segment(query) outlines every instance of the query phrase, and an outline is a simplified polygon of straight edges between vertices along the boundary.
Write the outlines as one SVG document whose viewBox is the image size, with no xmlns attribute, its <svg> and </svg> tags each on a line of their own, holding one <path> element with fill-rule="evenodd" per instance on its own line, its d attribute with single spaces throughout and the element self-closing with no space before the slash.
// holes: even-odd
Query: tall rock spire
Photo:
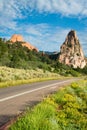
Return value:
<svg viewBox="0 0 87 130">
<path fill-rule="evenodd" d="M 86 63 L 82 49 L 82 48 L 79 41 L 75 31 L 73 30 L 71 30 L 68 34 L 66 38 L 64 43 L 62 45 L 60 49 L 59 62 L 73 67 L 74 68 L 78 68 L 76 67 L 83 68 L 84 68 L 86 64 Z"/>
</svg>

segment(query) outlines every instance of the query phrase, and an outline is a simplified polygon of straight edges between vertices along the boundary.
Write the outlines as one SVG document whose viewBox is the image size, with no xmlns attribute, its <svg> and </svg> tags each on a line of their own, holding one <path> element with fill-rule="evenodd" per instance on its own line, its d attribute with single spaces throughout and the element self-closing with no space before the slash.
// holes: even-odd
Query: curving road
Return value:
<svg viewBox="0 0 87 130">
<path fill-rule="evenodd" d="M 76 80 L 78 80 L 74 78 L 74 79 L 57 80 L 54 80 L 42 82 L 34 83 L 25 85 L 17 86 L 13 87 L 5 88 L 0 89 L 0 127 L 4 125 L 6 123 L 21 113 L 28 107 L 32 106 L 36 104 L 40 101 L 47 95 L 51 93 L 53 93 L 58 90 L 58 88 L 62 86 L 70 83 Z"/>
</svg>

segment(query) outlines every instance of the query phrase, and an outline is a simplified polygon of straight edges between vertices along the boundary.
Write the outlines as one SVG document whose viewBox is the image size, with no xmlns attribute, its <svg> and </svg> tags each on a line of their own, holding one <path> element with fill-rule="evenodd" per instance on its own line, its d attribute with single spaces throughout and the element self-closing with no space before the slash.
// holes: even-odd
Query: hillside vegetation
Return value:
<svg viewBox="0 0 87 130">
<path fill-rule="evenodd" d="M 7 41 L 1 38 L 0 39 L 0 87 L 4 87 L 11 86 L 28 83 L 37 81 L 41 81 L 51 79 L 57 79 L 62 78 L 65 76 L 69 77 L 72 76 L 80 76 L 81 74 L 81 72 L 78 72 L 70 67 L 69 67 L 58 62 L 58 58 L 57 60 L 58 55 L 51 55 L 45 54 L 42 52 L 37 52 L 34 50 L 32 51 L 27 48 L 22 46 L 22 42 L 16 42 L 12 44 L 10 41 Z"/>
<path fill-rule="evenodd" d="M 3 68 L 1 65 L 0 70 L 0 88 L 3 87 L 13 86 L 16 85 L 29 83 L 37 81 L 42 81 L 46 80 L 57 79 L 64 78 L 64 77 L 59 75 L 59 74 L 53 72 L 45 71 L 41 69 L 38 68 L 34 69 L 19 69 L 7 67 L 4 66 Z"/>
<path fill-rule="evenodd" d="M 9 129 L 10 130 L 87 130 L 87 80 L 83 80 L 85 81 L 81 81 L 78 83 L 73 83 L 65 88 L 61 88 L 57 93 L 50 96 L 49 96 L 45 99 L 39 104 L 32 109 L 27 111 L 25 115 L 24 113 L 24 116 L 18 119 Z"/>
<path fill-rule="evenodd" d="M 70 67 L 65 65 L 58 62 L 58 54 L 52 55 L 44 54 L 41 52 L 37 52 L 34 50 L 32 51 L 27 48 L 28 47 L 23 47 L 21 42 L 16 42 L 13 44 L 12 45 L 10 41 L 5 41 L 4 39 L 0 38 L 0 66 L 6 66 L 11 68 L 28 69 L 35 69 L 37 68 L 45 70 L 43 71 L 48 71 L 58 73 L 61 75 L 68 76 L 68 75 L 77 76 L 82 73 L 83 74 L 87 74 L 87 66 L 83 69 L 79 69 L 79 68 L 75 70 Z"/>
</svg>

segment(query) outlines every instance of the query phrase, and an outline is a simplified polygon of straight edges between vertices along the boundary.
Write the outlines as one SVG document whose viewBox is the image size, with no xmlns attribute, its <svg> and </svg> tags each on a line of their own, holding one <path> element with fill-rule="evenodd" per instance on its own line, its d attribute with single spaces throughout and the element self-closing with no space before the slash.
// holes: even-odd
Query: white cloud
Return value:
<svg viewBox="0 0 87 130">
<path fill-rule="evenodd" d="M 81 17 L 86 17 L 87 15 L 87 0 L 67 0 L 69 1 L 65 0 L 18 0 L 20 1 L 16 0 L 0 0 L 0 26 L 1 26 L 14 29 L 16 28 L 17 22 L 18 20 L 23 18 L 28 17 L 31 15 L 33 10 L 36 10 L 40 13 L 58 13 L 62 15 L 63 16 L 77 16 L 79 15 Z M 22 14 L 25 13 L 26 15 Z"/>
<path fill-rule="evenodd" d="M 6 33 L 8 34 L 8 38 L 13 33 L 19 33 L 24 35 L 25 40 L 29 41 L 37 47 L 41 49 L 42 50 L 49 50 L 50 47 L 50 51 L 54 51 L 59 50 L 60 46 L 64 41 L 67 34 L 70 30 L 70 28 L 56 27 L 55 28 L 47 24 L 39 24 L 35 25 L 31 24 L 27 25 L 23 25 L 23 27 L 20 27 L 22 26 L 18 24 L 18 20 L 23 18 L 28 17 L 31 15 L 33 10 L 36 10 L 37 12 L 45 14 L 50 13 L 58 13 L 62 15 L 60 16 L 73 17 L 87 17 L 87 0 L 18 0 L 0 0 L 0 32 Z M 81 32 L 78 31 L 79 39 L 80 37 L 81 41 L 84 50 L 85 48 L 85 44 L 87 40 L 86 36 L 87 32 L 87 31 Z M 26 15 L 26 16 L 24 15 L 25 13 Z M 85 52 L 86 54 L 86 51 Z"/>
<path fill-rule="evenodd" d="M 31 24 L 23 26 L 23 31 L 22 29 L 19 25 L 17 32 L 18 31 L 19 34 L 23 35 L 25 41 L 29 42 L 33 45 L 37 47 L 39 50 L 48 51 L 59 51 L 60 49 L 60 47 L 65 40 L 66 37 L 68 33 L 71 29 L 69 28 L 64 28 L 56 26 L 54 29 L 54 26 L 51 26 L 47 24 L 38 24 L 34 25 L 34 24 L 29 25 Z M 87 41 L 87 30 L 81 31 L 78 30 L 77 33 L 77 35 L 79 39 L 85 54 L 86 56 L 87 54 L 87 45 L 86 47 Z M 6 36 L 10 38 L 12 34 L 11 30 L 9 33 L 10 34 Z M 8 30 L 4 30 L 4 32 L 6 31 Z"/>
<path fill-rule="evenodd" d="M 41 50 L 47 51 L 51 50 L 49 51 L 59 51 L 61 45 L 64 41 L 67 34 L 70 30 L 71 29 L 66 29 L 58 27 L 51 26 L 47 24 L 39 24 L 35 25 L 31 24 L 33 25 L 27 25 L 23 28 L 25 28 L 24 30 L 24 34 L 23 34 L 26 41 L 27 41 L 34 45 Z"/>
<path fill-rule="evenodd" d="M 85 0 L 67 0 L 69 1 L 65 0 L 18 0 L 20 1 L 16 0 L 0 0 L 0 16 L 2 16 L 2 15 L 6 17 L 15 18 L 13 19 L 18 18 L 19 18 L 23 17 L 22 12 L 23 11 L 28 11 L 25 13 L 29 12 L 28 13 L 35 9 L 39 12 L 44 12 L 55 13 L 59 13 L 65 16 L 74 15 L 86 15 L 87 17 L 87 1 Z"/>
<path fill-rule="evenodd" d="M 33 0 L 31 1 L 33 1 L 31 5 L 31 8 L 38 10 L 40 12 L 44 12 L 55 13 L 59 13 L 65 16 L 69 16 L 74 15 L 72 16 L 82 15 L 80 16 L 86 15 L 87 17 L 87 1 L 85 0 L 72 0 L 74 1 L 70 0 L 66 1 L 68 0 L 35 0 L 37 1 Z M 32 4 L 35 2 L 37 4 Z"/>
<path fill-rule="evenodd" d="M 16 0 L 0 0 L 0 27 L 6 27 L 10 29 L 15 29 L 17 24 L 16 20 L 17 18 L 17 20 L 23 18 L 24 17 L 22 13 L 22 8 L 24 5 L 24 4 L 20 2 L 20 3 Z"/>
<path fill-rule="evenodd" d="M 29 42 L 37 47 L 38 49 L 46 51 L 59 51 L 60 49 L 60 47 L 65 40 L 65 39 L 67 35 L 71 29 L 72 28 L 64 28 L 56 26 L 54 29 L 54 26 L 51 26 L 47 24 L 39 24 L 35 25 L 31 24 L 32 25 L 25 25 L 24 28 L 24 34 L 20 28 L 19 33 L 21 33 L 24 37 L 25 41 Z M 87 35 L 87 30 L 81 31 L 78 30 L 77 33 L 77 35 L 79 39 L 85 54 L 87 54 L 87 50 L 86 52 L 87 48 L 86 44 L 87 42 L 87 38 L 86 33 Z"/>
</svg>

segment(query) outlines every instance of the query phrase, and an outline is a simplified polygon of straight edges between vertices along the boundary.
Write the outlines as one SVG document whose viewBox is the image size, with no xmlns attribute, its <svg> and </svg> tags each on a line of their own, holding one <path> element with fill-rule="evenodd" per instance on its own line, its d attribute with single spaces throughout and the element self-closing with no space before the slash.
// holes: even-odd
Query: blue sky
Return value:
<svg viewBox="0 0 87 130">
<path fill-rule="evenodd" d="M 14 34 L 21 34 L 24 38 L 25 41 L 29 42 L 40 50 L 47 51 L 59 51 L 60 47 L 64 41 L 69 31 L 72 29 L 76 30 L 78 36 L 83 49 L 86 56 L 87 56 L 87 0 L 41 0 L 0 0 L 0 37 L 4 37 L 8 39 Z"/>
</svg>

